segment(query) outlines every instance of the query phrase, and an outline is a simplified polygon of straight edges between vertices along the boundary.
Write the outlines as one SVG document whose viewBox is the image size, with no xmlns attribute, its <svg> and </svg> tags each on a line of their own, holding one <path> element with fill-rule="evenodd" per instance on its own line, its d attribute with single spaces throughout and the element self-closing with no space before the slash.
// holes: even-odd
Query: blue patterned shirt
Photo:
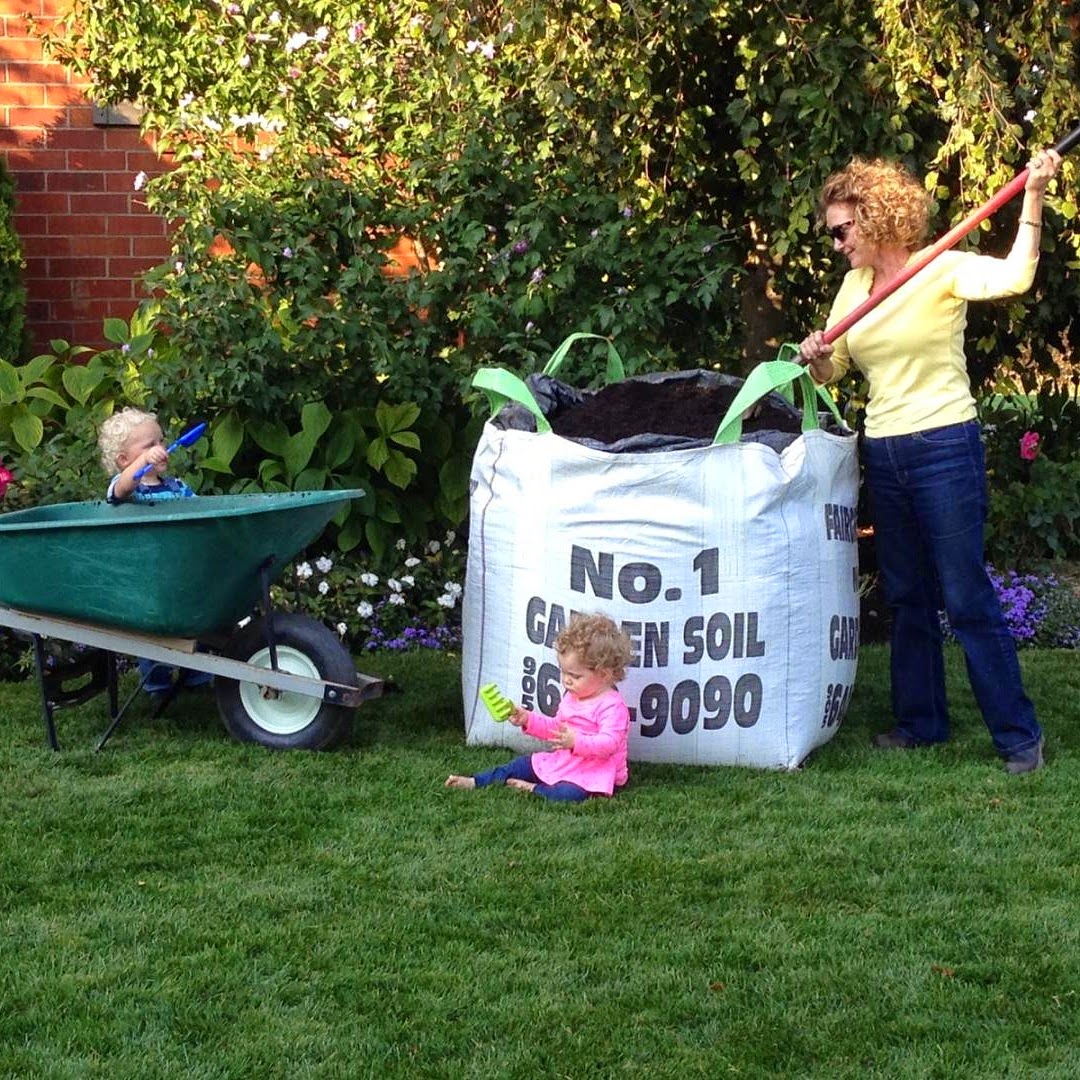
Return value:
<svg viewBox="0 0 1080 1080">
<path fill-rule="evenodd" d="M 195 493 L 181 480 L 164 475 L 157 484 L 150 484 L 140 481 L 132 493 L 125 499 L 119 499 L 114 496 L 114 488 L 121 474 L 117 474 L 110 482 L 106 497 L 110 504 L 117 504 L 128 501 L 139 503 L 152 503 L 183 498 L 195 497 Z"/>
</svg>

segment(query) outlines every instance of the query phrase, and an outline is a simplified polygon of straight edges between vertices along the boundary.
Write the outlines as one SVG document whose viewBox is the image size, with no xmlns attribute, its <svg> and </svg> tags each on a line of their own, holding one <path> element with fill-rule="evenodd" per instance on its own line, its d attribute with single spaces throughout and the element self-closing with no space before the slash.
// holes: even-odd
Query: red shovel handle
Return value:
<svg viewBox="0 0 1080 1080">
<path fill-rule="evenodd" d="M 986 203 L 953 228 L 919 256 L 915 262 L 908 266 L 882 289 L 869 298 L 824 332 L 823 341 L 829 345 L 842 335 L 856 322 L 904 284 L 940 254 L 954 245 L 981 222 L 1024 189 L 1030 171 L 1026 168 Z M 1054 148 L 1062 157 L 1080 142 L 1080 125 L 1061 140 Z"/>
</svg>

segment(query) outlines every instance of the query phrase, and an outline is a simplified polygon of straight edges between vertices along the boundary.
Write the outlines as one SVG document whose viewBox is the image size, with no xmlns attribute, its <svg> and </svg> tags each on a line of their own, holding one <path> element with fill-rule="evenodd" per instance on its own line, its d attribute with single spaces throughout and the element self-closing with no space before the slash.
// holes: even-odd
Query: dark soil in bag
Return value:
<svg viewBox="0 0 1080 1080">
<path fill-rule="evenodd" d="M 556 435 L 588 447 L 615 453 L 658 452 L 711 446 L 720 423 L 745 380 L 708 370 L 639 374 L 596 390 L 581 390 L 543 373 L 530 374 L 525 381 L 537 405 Z M 743 421 L 741 441 L 765 444 L 780 453 L 801 435 L 802 412 L 777 392 L 770 392 L 753 408 L 753 417 Z M 512 401 L 501 408 L 493 420 L 497 428 L 536 432 L 536 418 L 524 407 Z M 820 409 L 818 415 L 826 430 L 842 433 Z"/>
<path fill-rule="evenodd" d="M 608 444 L 643 434 L 680 436 L 696 440 L 712 441 L 721 421 L 741 387 L 737 385 L 706 385 L 697 380 L 685 379 L 656 382 L 632 379 L 609 385 L 577 404 L 558 409 L 548 417 L 554 432 L 566 438 L 594 440 Z M 754 415 L 743 422 L 744 433 L 769 430 L 798 435 L 801 429 L 799 418 L 791 409 L 782 409 L 767 398 L 754 410 Z"/>
</svg>

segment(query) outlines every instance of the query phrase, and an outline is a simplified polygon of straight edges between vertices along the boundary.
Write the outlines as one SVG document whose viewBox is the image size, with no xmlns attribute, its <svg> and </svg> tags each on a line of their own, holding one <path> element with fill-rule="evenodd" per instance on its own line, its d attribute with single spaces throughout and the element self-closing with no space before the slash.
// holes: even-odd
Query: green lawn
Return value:
<svg viewBox="0 0 1080 1080">
<path fill-rule="evenodd" d="M 507 752 L 464 747 L 454 658 L 365 658 L 365 672 L 395 676 L 402 691 L 360 708 L 356 738 L 343 752 L 277 754 L 231 741 L 219 727 L 211 695 L 192 696 L 156 722 L 141 705 L 100 754 L 92 748 L 107 722 L 102 699 L 58 715 L 62 752 L 46 750 L 34 683 L 0 686 L 7 739 L 0 753 L 0 1076 L 21 1078 L 688 1077 L 1074 1078 L 1080 1075 L 1080 731 L 1080 665 L 1074 652 L 1024 652 L 1025 676 L 1047 732 L 1047 769 L 1015 778 L 1003 773 L 967 690 L 960 656 L 949 654 L 955 737 L 948 746 L 912 753 L 872 753 L 869 735 L 888 724 L 887 653 L 865 647 L 848 721 L 800 772 L 636 765 L 630 789 L 616 799 L 560 807 L 508 790 L 444 791 L 444 776 L 501 761 Z"/>
</svg>

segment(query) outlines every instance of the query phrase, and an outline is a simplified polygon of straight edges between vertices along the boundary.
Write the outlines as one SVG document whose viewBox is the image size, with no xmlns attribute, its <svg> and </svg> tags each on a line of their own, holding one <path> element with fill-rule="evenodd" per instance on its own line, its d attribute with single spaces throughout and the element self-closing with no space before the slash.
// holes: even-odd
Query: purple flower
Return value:
<svg viewBox="0 0 1080 1080">
<path fill-rule="evenodd" d="M 523 254 L 528 250 L 530 245 L 526 239 L 521 239 L 514 243 L 512 250 L 515 254 Z"/>
</svg>

